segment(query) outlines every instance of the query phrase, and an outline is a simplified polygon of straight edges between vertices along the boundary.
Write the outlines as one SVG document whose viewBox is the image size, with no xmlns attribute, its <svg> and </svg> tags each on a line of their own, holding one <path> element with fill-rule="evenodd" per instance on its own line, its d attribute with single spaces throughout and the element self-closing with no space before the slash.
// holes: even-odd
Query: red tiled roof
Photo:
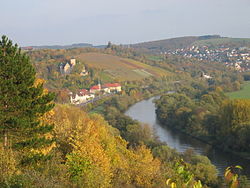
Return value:
<svg viewBox="0 0 250 188">
<path fill-rule="evenodd" d="M 114 87 L 118 87 L 122 86 L 118 83 L 107 83 L 109 84 L 104 84 L 103 87 L 105 88 Z"/>
<path fill-rule="evenodd" d="M 94 85 L 96 86 L 93 86 L 89 89 L 92 90 L 97 90 L 101 89 L 99 85 Z"/>
</svg>

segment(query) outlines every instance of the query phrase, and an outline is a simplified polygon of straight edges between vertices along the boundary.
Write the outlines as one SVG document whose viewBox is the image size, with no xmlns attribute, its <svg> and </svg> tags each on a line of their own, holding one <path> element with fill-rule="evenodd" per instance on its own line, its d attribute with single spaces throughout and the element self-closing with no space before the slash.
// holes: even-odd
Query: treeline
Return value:
<svg viewBox="0 0 250 188">
<path fill-rule="evenodd" d="M 199 138 L 223 149 L 233 151 L 250 153 L 249 141 L 250 141 L 248 136 L 250 128 L 250 100 L 242 100 L 244 99 L 232 100 L 228 99 L 224 94 L 221 88 L 218 87 L 214 90 L 194 95 L 189 95 L 184 92 L 175 92 L 177 93 L 163 95 L 160 99 L 155 102 L 157 107 L 156 112 L 158 118 L 162 124 L 182 131 Z"/>
</svg>

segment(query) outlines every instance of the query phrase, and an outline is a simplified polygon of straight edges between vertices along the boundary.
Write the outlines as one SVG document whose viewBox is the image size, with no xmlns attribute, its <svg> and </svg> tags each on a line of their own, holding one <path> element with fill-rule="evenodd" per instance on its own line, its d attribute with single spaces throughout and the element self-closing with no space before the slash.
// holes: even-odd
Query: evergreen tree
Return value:
<svg viewBox="0 0 250 188">
<path fill-rule="evenodd" d="M 34 162 L 39 160 L 44 157 L 45 157 L 39 150 L 52 144 L 52 139 L 47 139 L 46 134 L 52 131 L 53 127 L 52 125 L 48 125 L 41 123 L 40 119 L 44 114 L 52 109 L 54 105 L 51 101 L 55 98 L 53 93 L 44 93 L 43 84 L 35 85 L 36 73 L 32 65 L 29 60 L 28 56 L 21 52 L 21 48 L 18 48 L 17 44 L 13 45 L 11 40 L 9 40 L 5 35 L 0 42 L 0 137 L 1 135 L 0 143 L 2 143 L 6 149 L 12 148 L 20 153 L 22 162 Z"/>
</svg>

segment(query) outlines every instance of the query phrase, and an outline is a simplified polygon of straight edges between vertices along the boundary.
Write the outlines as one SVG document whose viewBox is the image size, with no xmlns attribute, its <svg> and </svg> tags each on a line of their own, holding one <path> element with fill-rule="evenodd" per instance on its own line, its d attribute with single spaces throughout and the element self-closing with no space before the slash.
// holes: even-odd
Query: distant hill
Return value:
<svg viewBox="0 0 250 188">
<path fill-rule="evenodd" d="M 76 43 L 78 44 L 64 45 L 52 45 L 36 46 L 32 46 L 22 47 L 22 49 L 66 49 L 77 48 L 92 47 L 93 47 L 93 45 L 88 43 Z"/>
<path fill-rule="evenodd" d="M 228 47 L 250 47 L 250 39 L 240 38 L 232 38 L 222 37 L 218 35 L 207 35 L 203 36 L 191 36 L 175 38 L 170 39 L 162 40 L 147 42 L 140 43 L 131 45 L 131 47 L 136 48 L 134 49 L 148 50 L 152 52 L 162 52 L 172 50 L 189 47 L 190 46 L 194 45 L 199 46 L 203 46 L 205 45 L 211 47 L 227 46 Z"/>
<path fill-rule="evenodd" d="M 209 39 L 203 40 L 199 40 L 195 41 L 192 45 L 202 46 L 215 47 L 215 48 L 221 46 L 237 48 L 242 47 L 250 47 L 250 38 L 229 38 L 223 37 L 225 38 Z"/>
<path fill-rule="evenodd" d="M 193 43 L 198 40 L 199 37 L 195 37 L 189 36 L 191 37 L 186 37 L 174 38 L 170 39 L 162 40 L 147 42 L 140 43 L 131 45 L 131 47 L 139 49 L 147 49 L 153 51 L 163 51 L 175 49 L 179 48 L 183 48 Z"/>
</svg>

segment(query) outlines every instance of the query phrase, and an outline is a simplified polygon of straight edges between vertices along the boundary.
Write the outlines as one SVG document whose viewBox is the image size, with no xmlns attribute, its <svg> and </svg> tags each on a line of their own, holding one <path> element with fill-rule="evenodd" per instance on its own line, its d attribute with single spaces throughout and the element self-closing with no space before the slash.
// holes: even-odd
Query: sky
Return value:
<svg viewBox="0 0 250 188">
<path fill-rule="evenodd" d="M 61 45 L 76 43 L 90 43 L 95 45 L 106 44 L 110 41 L 116 44 L 128 44 L 156 40 L 185 36 L 197 36 L 211 34 L 217 34 L 228 37 L 250 38 L 250 0 L 0 0 L 0 35 L 6 35 L 13 41 L 21 46 L 38 45 L 52 45 L 56 44 Z"/>
</svg>

